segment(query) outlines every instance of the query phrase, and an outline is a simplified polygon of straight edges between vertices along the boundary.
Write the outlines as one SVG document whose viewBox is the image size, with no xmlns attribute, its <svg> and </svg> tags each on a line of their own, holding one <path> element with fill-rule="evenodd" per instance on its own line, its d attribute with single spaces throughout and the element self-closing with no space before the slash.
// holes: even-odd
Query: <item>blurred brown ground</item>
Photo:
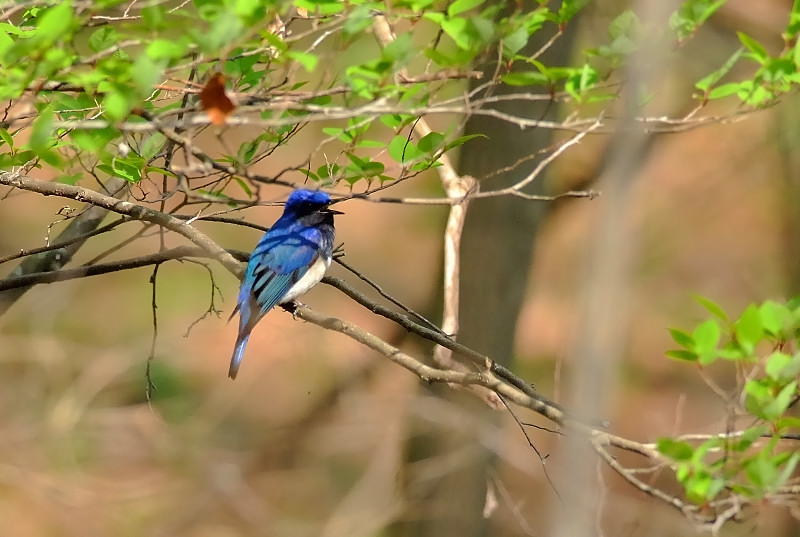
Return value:
<svg viewBox="0 0 800 537">
<path fill-rule="evenodd" d="M 144 401 L 144 367 L 151 336 L 149 269 L 37 287 L 0 320 L 0 519 L 4 534 L 19 537 L 62 536 L 373 536 L 393 518 L 401 506 L 395 488 L 408 416 L 423 418 L 433 427 L 477 427 L 463 410 L 419 392 L 415 377 L 341 336 L 295 321 L 286 312 L 274 311 L 255 329 L 240 376 L 232 383 L 225 375 L 237 324 L 224 322 L 234 305 L 238 282 L 221 270 L 213 268 L 225 298 L 222 318 L 208 317 L 183 338 L 186 328 L 208 308 L 210 282 L 203 267 L 172 262 L 161 268 L 158 283 L 159 339 L 154 367 L 157 390 L 152 406 Z M 664 434 L 719 431 L 726 416 L 721 404 L 690 366 L 663 357 L 671 345 L 667 327 L 689 328 L 705 315 L 691 295 L 709 296 L 734 315 L 752 301 L 784 298 L 799 287 L 790 274 L 787 229 L 798 207 L 787 206 L 787 166 L 779 150 L 779 128 L 796 138 L 796 98 L 739 122 L 661 136 L 643 171 L 633 209 L 642 238 L 632 288 L 636 306 L 615 414 L 609 418 L 617 434 L 646 442 Z M 532 272 L 531 292 L 518 324 L 518 370 L 546 394 L 560 395 L 565 353 L 574 337 L 574 306 L 587 223 L 600 200 L 563 203 L 543 229 Z M 437 291 L 443 209 L 349 202 L 337 223 L 338 239 L 346 244 L 347 260 L 404 302 L 422 311 L 433 307 Z M 507 536 L 524 534 L 520 517 L 540 536 L 549 511 L 559 506 L 543 476 L 541 464 L 509 416 L 502 428 L 480 430 L 486 444 L 501 455 L 498 526 Z M 603 516 L 607 536 L 657 536 L 688 535 L 692 528 L 676 513 L 644 497 L 604 472 L 609 491 Z M 43 244 L 47 227 L 64 200 L 17 194 L 0 203 L 0 255 Z M 310 306 L 356 323 L 379 335 L 399 342 L 399 331 L 328 287 L 319 285 L 303 299 Z M 743 524 L 726 528 L 723 535 L 798 535 L 800 528 L 782 512 L 766 505 Z M 565 183 L 595 168 L 602 142 L 585 143 L 556 166 Z M 227 248 L 251 249 L 260 233 L 204 223 L 201 228 Z M 267 225 L 278 215 L 277 207 L 249 209 L 248 218 Z M 545 454 L 556 439 L 543 431 L 529 430 L 535 443 Z M 156 237 L 137 243 L 127 256 L 149 253 L 157 243 Z M 437 192 L 434 175 L 404 193 Z M 429 473 L 442 472 L 458 461 L 431 461 Z M 557 478 L 560 461 L 550 458 L 546 466 Z M 355 281 L 338 266 L 330 273 Z M 421 346 L 405 341 L 404 348 L 421 353 Z M 114 231 L 106 245 L 128 235 Z M 262 172 L 283 168 L 278 159 Z M 276 189 L 267 195 L 279 200 L 284 192 Z M 730 375 L 717 371 L 723 384 Z"/>
</svg>

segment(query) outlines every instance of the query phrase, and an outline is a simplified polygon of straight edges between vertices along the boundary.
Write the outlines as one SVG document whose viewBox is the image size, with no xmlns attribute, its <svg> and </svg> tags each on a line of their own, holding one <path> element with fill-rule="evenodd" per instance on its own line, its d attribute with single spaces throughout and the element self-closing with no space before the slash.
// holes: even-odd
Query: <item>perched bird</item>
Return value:
<svg viewBox="0 0 800 537">
<path fill-rule="evenodd" d="M 234 380 L 240 366 L 251 331 L 261 318 L 276 305 L 289 302 L 303 294 L 320 281 L 331 263 L 335 234 L 333 216 L 342 212 L 328 208 L 332 198 L 325 192 L 298 189 L 290 195 L 285 205 L 283 214 L 263 236 L 251 254 L 240 290 L 237 305 L 230 317 L 240 312 L 239 330 L 230 365 L 228 376 Z"/>
</svg>

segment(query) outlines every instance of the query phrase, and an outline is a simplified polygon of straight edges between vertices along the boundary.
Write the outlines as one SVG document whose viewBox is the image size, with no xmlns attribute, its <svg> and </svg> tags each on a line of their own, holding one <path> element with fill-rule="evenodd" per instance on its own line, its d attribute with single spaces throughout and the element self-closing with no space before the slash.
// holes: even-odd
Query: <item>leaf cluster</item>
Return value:
<svg viewBox="0 0 800 537">
<path fill-rule="evenodd" d="M 703 368 L 718 362 L 727 363 L 741 373 L 740 390 L 728 396 L 728 404 L 734 406 L 735 417 L 747 419 L 750 425 L 742 430 L 711 437 L 697 444 L 687 440 L 666 438 L 659 441 L 659 451 L 675 462 L 678 477 L 690 500 L 700 504 L 711 502 L 722 494 L 737 494 L 752 499 L 760 499 L 776 493 L 793 477 L 800 457 L 794 438 L 800 426 L 800 419 L 792 415 L 792 409 L 800 399 L 797 380 L 800 372 L 800 298 L 780 303 L 771 300 L 748 306 L 737 318 L 730 318 L 717 303 L 699 296 L 697 301 L 712 315 L 691 332 L 675 329 L 669 331 L 680 348 L 666 352 L 669 357 L 694 363 Z"/>
</svg>

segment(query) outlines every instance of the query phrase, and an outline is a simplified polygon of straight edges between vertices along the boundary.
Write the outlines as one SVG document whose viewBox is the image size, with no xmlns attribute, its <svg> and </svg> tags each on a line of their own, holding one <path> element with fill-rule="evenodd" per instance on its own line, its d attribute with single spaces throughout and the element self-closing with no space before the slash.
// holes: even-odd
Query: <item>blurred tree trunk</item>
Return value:
<svg viewBox="0 0 800 537">
<path fill-rule="evenodd" d="M 96 230 L 108 214 L 108 210 L 95 206 L 86 205 L 79 215 L 73 218 L 65 228 L 56 238 L 52 240 L 52 244 L 70 243 L 61 248 L 46 251 L 26 257 L 7 277 L 14 278 L 30 274 L 45 272 L 54 272 L 60 270 L 69 263 L 74 255 L 85 244 L 89 234 Z M 28 286 L 0 292 L 0 317 L 4 314 L 7 310 L 33 286 Z M 127 191 L 127 182 L 123 179 L 116 177 L 112 177 L 103 185 L 106 194 L 113 196 L 123 196 Z"/>
<path fill-rule="evenodd" d="M 405 511 L 392 534 L 418 537 L 455 535 L 463 537 L 488 535 L 491 521 L 484 516 L 488 473 L 493 463 L 493 454 L 479 441 L 480 429 L 500 416 L 474 397 L 454 392 L 448 388 L 432 387 L 439 397 L 454 402 L 453 415 L 465 417 L 444 423 L 415 423 L 406 450 L 406 467 L 401 478 L 405 501 Z M 512 363 L 517 320 L 525 295 L 536 236 L 549 204 L 505 196 L 473 201 L 469 207 L 462 239 L 460 325 L 458 340 L 507 366 Z M 518 183 L 536 166 L 538 160 L 528 160 L 511 171 L 499 174 L 493 173 L 529 156 L 552 143 L 553 131 L 546 129 L 522 129 L 507 122 L 484 116 L 471 116 L 465 127 L 465 133 L 491 133 L 491 138 L 472 139 L 460 154 L 458 172 L 479 179 L 482 192 Z M 539 119 L 555 119 L 558 106 L 551 102 L 497 103 L 495 108 L 509 114 Z M 572 20 L 568 29 L 540 59 L 547 65 L 565 65 L 569 63 L 577 20 Z M 531 40 L 523 54 L 533 54 L 549 40 L 552 34 L 540 30 Z M 491 63 L 483 67 L 484 79 L 472 84 L 470 89 L 495 75 L 496 63 Z M 544 180 L 540 177 L 529 186 L 527 193 L 544 194 Z M 518 92 L 520 88 L 502 86 L 492 89 L 495 94 Z"/>
<path fill-rule="evenodd" d="M 800 100 L 796 95 L 784 101 L 780 114 L 776 114 L 776 126 L 777 146 L 782 159 L 782 171 L 785 192 L 781 198 L 784 203 L 785 226 L 784 231 L 785 247 L 783 251 L 786 258 L 784 263 L 787 292 L 788 297 L 800 295 L 800 250 L 796 247 L 800 239 L 800 213 L 797 209 L 800 204 L 800 155 L 796 149 L 800 144 L 800 137 L 797 130 L 797 122 L 800 117 Z"/>
</svg>

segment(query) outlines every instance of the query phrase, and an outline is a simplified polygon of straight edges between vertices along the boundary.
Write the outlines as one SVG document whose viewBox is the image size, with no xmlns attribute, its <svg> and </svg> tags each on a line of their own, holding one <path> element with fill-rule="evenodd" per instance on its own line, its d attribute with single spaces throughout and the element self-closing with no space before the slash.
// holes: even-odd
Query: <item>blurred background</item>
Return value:
<svg viewBox="0 0 800 537">
<path fill-rule="evenodd" d="M 213 299 L 221 315 L 206 314 L 212 301 L 212 283 L 204 266 L 170 261 L 159 269 L 156 289 L 158 334 L 152 366 L 156 392 L 146 401 L 145 369 L 153 335 L 151 267 L 35 287 L 0 318 L 0 514 L 5 534 L 16 536 L 371 536 L 433 533 L 425 521 L 448 520 L 446 512 L 464 510 L 468 502 L 441 485 L 486 453 L 497 463 L 469 489 L 482 502 L 497 500 L 484 533 L 498 535 L 546 535 L 547 521 L 565 505 L 558 500 L 559 479 L 567 469 L 557 455 L 546 460 L 555 488 L 545 478 L 543 464 L 509 414 L 483 411 L 471 396 L 420 384 L 413 375 L 342 336 L 293 319 L 285 311 L 273 311 L 255 328 L 239 378 L 232 382 L 225 376 L 236 333 L 236 322 L 226 323 L 234 305 L 239 282 L 210 263 L 220 294 Z M 610 415 L 613 433 L 647 443 L 663 434 L 723 431 L 727 410 L 690 365 L 663 356 L 672 346 L 667 327 L 688 329 L 707 316 L 692 295 L 708 296 L 734 316 L 752 302 L 793 297 L 800 286 L 797 141 L 800 101 L 793 95 L 771 109 L 733 121 L 653 137 L 638 169 L 628 215 L 638 238 L 629 285 L 632 310 Z M 515 371 L 557 402 L 564 399 L 564 377 L 570 374 L 569 350 L 582 335 L 575 330 L 581 283 L 593 269 L 584 265 L 593 218 L 606 202 L 602 196 L 593 200 L 565 200 L 538 207 L 531 226 L 516 226 L 536 244 L 517 267 L 523 274 L 517 322 L 508 328 L 509 362 Z M 342 205 L 336 228 L 348 262 L 400 301 L 438 320 L 441 298 L 442 235 L 447 209 L 352 201 Z M 762 0 L 757 11 L 733 0 L 659 74 L 660 101 L 677 117 L 690 111 L 692 83 L 723 63 L 739 43 L 731 28 L 743 28 L 758 40 L 779 48 L 791 1 Z M 688 534 L 693 528 L 682 516 L 597 468 L 604 495 L 597 525 L 606 535 L 663 537 Z M 50 223 L 57 234 L 65 200 L 15 192 L 0 200 L 0 256 L 44 245 Z M 313 308 L 354 323 L 415 355 L 429 355 L 431 347 L 364 309 L 331 287 L 319 284 L 302 301 Z M 554 164 L 541 188 L 552 192 L 588 187 L 600 173 L 610 138 L 597 135 L 570 150 Z M 742 524 L 725 526 L 722 535 L 800 535 L 800 525 L 784 510 L 764 504 Z M 200 221 L 196 226 L 226 248 L 251 250 L 261 233 Z M 492 246 L 504 240 L 484 234 L 465 239 L 464 264 L 484 269 L 493 263 Z M 578 41 L 605 29 L 615 6 L 599 4 L 582 20 Z M 391 190 L 391 195 L 442 196 L 437 176 L 433 174 Z M 469 284 L 467 306 L 477 319 L 491 313 L 494 292 Z M 544 455 L 557 451 L 558 435 L 526 426 L 532 442 Z M 279 215 L 279 206 L 246 209 L 247 220 L 269 226 Z M 127 236 L 122 229 L 101 236 L 83 256 L 92 257 Z M 125 257 L 152 253 L 160 240 L 156 235 L 130 245 Z M 733 372 L 721 367 L 711 373 L 722 386 L 732 386 Z M 353 275 L 334 264 L 329 273 L 367 290 Z M 262 199 L 283 202 L 287 191 L 263 189 Z M 278 157 L 263 165 L 262 174 L 281 169 L 287 164 Z M 469 210 L 490 215 L 490 201 L 475 201 Z M 530 222 L 514 209 L 502 208 L 512 222 Z M 530 413 L 519 411 L 521 421 L 548 424 Z M 436 435 L 450 441 L 446 448 L 431 446 Z M 465 535 L 464 531 L 438 528 L 437 535 Z M 210 148 L 216 142 L 209 136 L 197 145 Z M 236 132 L 222 135 L 235 145 Z"/>
</svg>

